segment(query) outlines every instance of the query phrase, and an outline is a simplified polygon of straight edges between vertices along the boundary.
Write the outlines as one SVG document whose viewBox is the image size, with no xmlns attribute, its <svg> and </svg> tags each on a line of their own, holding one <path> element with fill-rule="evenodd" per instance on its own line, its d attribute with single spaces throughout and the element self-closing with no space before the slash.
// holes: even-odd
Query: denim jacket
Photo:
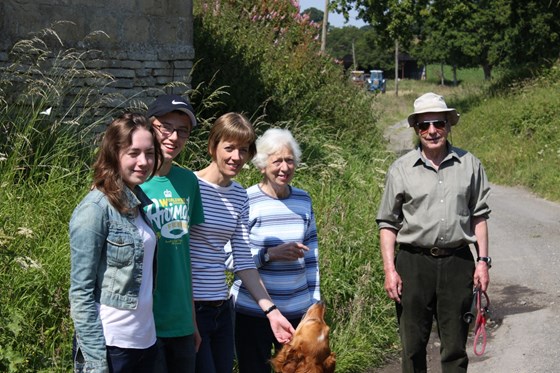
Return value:
<svg viewBox="0 0 560 373">
<path fill-rule="evenodd" d="M 136 309 L 138 301 L 138 295 L 142 278 L 142 272 L 144 249 L 143 240 L 134 222 L 135 216 L 131 214 L 122 214 L 112 206 L 106 196 L 100 191 L 95 189 L 88 193 L 75 209 L 70 220 L 70 234 L 71 266 L 69 294 L 72 318 L 75 326 L 77 349 L 83 355 L 83 362 L 76 361 L 75 371 L 102 373 L 109 372 L 104 334 L 96 303 L 124 309 Z M 126 187 L 126 196 L 131 207 L 150 205 L 151 202 L 138 186 L 133 192 Z M 138 208 L 141 215 L 145 218 L 143 208 Z"/>
</svg>

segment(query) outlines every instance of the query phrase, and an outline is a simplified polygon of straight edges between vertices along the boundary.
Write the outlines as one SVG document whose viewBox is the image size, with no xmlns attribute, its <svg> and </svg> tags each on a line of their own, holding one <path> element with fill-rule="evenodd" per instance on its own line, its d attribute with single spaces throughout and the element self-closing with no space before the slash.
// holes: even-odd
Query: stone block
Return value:
<svg viewBox="0 0 560 373">
<path fill-rule="evenodd" d="M 158 59 L 157 53 L 155 49 L 140 48 L 139 47 L 132 49 L 132 48 L 128 51 L 128 55 L 129 59 L 133 60 L 146 61 L 157 61 Z"/>
<path fill-rule="evenodd" d="M 172 76 L 172 70 L 171 68 L 168 68 L 164 69 L 154 69 L 152 75 L 157 77 L 158 76 Z"/>
<path fill-rule="evenodd" d="M 144 64 L 145 68 L 156 69 L 161 69 L 170 68 L 170 63 L 167 61 L 162 61 L 156 60 L 158 61 L 148 61 L 144 62 Z"/>
<path fill-rule="evenodd" d="M 156 81 L 157 80 L 153 77 L 141 77 L 143 78 L 139 78 L 135 79 L 135 86 L 144 87 L 151 87 L 155 85 Z"/>
<path fill-rule="evenodd" d="M 193 64 L 192 60 L 176 60 L 172 62 L 172 63 L 175 68 L 182 69 L 190 69 L 192 68 Z"/>
<path fill-rule="evenodd" d="M 126 69 L 114 69 L 108 68 L 110 69 L 104 69 L 103 71 L 115 77 L 116 78 L 134 78 L 135 74 L 134 70 Z"/>
<path fill-rule="evenodd" d="M 116 80 L 110 84 L 111 87 L 118 88 L 133 88 L 134 86 L 134 80 L 132 79 L 118 79 Z"/>
<path fill-rule="evenodd" d="M 138 14 L 134 14 L 134 15 L 123 22 L 122 27 L 122 38 L 128 42 L 126 43 L 139 44 L 149 44 L 151 36 L 150 29 L 150 24 L 149 19 Z"/>
</svg>

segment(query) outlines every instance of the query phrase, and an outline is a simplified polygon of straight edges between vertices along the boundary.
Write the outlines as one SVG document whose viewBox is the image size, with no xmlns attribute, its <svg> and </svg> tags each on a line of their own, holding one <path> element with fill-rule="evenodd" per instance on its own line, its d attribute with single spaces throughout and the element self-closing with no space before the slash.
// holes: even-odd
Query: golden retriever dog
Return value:
<svg viewBox="0 0 560 373">
<path fill-rule="evenodd" d="M 297 328 L 291 341 L 282 348 L 275 357 L 271 360 L 271 364 L 275 372 L 284 373 L 330 373 L 335 372 L 335 368 L 336 362 L 335 355 L 331 350 L 329 344 L 329 327 L 324 321 L 325 307 L 324 303 L 320 302 L 311 306 L 302 319 Z"/>
</svg>

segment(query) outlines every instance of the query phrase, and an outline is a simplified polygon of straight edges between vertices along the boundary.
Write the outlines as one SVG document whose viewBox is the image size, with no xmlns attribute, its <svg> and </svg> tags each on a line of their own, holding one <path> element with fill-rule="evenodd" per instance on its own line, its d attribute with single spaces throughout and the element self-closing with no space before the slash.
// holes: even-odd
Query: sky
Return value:
<svg viewBox="0 0 560 373">
<path fill-rule="evenodd" d="M 330 25 L 337 27 L 342 27 L 352 25 L 352 26 L 361 27 L 366 24 L 361 20 L 356 20 L 355 17 L 357 13 L 353 10 L 350 14 L 349 22 L 346 24 L 343 15 L 338 13 L 334 12 L 329 13 L 328 21 Z M 300 6 L 300 10 L 302 11 L 309 8 L 314 7 L 322 11 L 324 11 L 325 0 L 299 0 Z"/>
</svg>

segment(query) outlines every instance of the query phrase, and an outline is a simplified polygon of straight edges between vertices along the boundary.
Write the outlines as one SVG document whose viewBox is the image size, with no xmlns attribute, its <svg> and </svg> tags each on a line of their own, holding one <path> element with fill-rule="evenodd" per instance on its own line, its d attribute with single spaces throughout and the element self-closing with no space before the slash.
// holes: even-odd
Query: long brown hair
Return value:
<svg viewBox="0 0 560 373">
<path fill-rule="evenodd" d="M 256 153 L 256 144 L 255 146 L 256 135 L 253 127 L 251 123 L 243 114 L 232 112 L 221 115 L 214 123 L 209 134 L 208 145 L 208 153 L 214 158 L 217 146 L 221 140 L 228 141 L 237 141 L 237 142 L 249 145 L 249 161 L 253 158 Z"/>
<path fill-rule="evenodd" d="M 146 117 L 143 114 L 127 112 L 114 120 L 107 128 L 103 136 L 96 162 L 94 164 L 93 186 L 101 191 L 106 195 L 110 202 L 117 210 L 123 214 L 129 212 L 130 207 L 127 202 L 125 191 L 126 186 L 119 171 L 120 167 L 120 154 L 122 150 L 127 148 L 132 145 L 132 137 L 135 131 L 139 129 L 145 129 L 151 133 L 154 144 L 155 156 L 154 168 L 152 170 L 150 177 L 152 177 L 158 169 L 159 161 L 162 157 L 161 149 L 153 128 Z"/>
</svg>

